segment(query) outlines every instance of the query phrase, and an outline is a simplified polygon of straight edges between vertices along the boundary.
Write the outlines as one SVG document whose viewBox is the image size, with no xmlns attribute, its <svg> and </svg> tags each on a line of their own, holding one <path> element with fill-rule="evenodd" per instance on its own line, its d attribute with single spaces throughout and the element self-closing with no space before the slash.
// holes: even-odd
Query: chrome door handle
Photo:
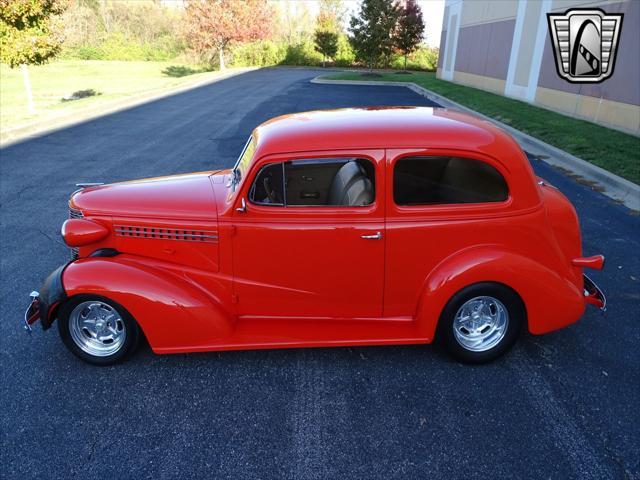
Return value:
<svg viewBox="0 0 640 480">
<path fill-rule="evenodd" d="M 377 234 L 371 235 L 362 235 L 361 238 L 363 239 L 374 240 L 378 240 L 382 238 L 382 233 L 380 232 L 375 233 Z"/>
</svg>

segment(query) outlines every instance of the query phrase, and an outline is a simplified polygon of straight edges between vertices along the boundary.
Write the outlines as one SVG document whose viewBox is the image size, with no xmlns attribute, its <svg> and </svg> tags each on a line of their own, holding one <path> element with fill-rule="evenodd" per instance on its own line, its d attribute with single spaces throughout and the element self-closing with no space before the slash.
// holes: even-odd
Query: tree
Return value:
<svg viewBox="0 0 640 480">
<path fill-rule="evenodd" d="M 221 71 L 225 69 L 224 52 L 230 42 L 238 42 L 251 41 L 265 38 L 271 29 L 272 11 L 266 0 L 189 0 L 186 6 L 186 36 L 191 46 L 199 53 L 207 56 L 210 60 L 217 51 Z"/>
<path fill-rule="evenodd" d="M 61 48 L 64 39 L 55 17 L 63 12 L 67 5 L 66 0 L 0 0 L 0 62 L 7 63 L 12 69 L 20 65 L 23 75 L 23 79 L 27 97 L 28 109 L 30 114 L 35 113 L 29 75 L 28 65 L 39 65 L 45 63 L 57 55 Z"/>
<path fill-rule="evenodd" d="M 425 27 L 421 9 L 415 0 L 406 0 L 405 6 L 400 8 L 400 14 L 398 19 L 398 23 L 394 38 L 396 48 L 404 55 L 404 68 L 406 71 L 407 65 L 407 56 L 416 50 L 422 39 Z"/>
<path fill-rule="evenodd" d="M 343 32 L 342 18 L 345 16 L 345 9 L 342 0 L 319 0 L 319 13 L 316 22 L 319 30 L 332 31 L 338 34 Z"/>
<path fill-rule="evenodd" d="M 316 30 L 314 39 L 315 43 L 315 49 L 323 55 L 323 68 L 325 65 L 326 59 L 327 57 L 332 58 L 336 55 L 338 48 L 338 34 L 332 31 L 328 31 Z"/>
<path fill-rule="evenodd" d="M 380 58 L 388 59 L 393 51 L 393 34 L 396 26 L 400 8 L 391 0 L 363 0 L 359 12 L 350 19 L 350 41 L 356 53 L 356 57 L 360 60 L 366 62 L 371 70 L 379 62 Z"/>
<path fill-rule="evenodd" d="M 342 30 L 340 22 L 341 15 L 344 11 L 341 0 L 321 0 L 319 6 L 319 13 L 316 19 L 316 28 L 314 36 L 315 46 L 315 50 L 323 55 L 323 68 L 325 65 L 327 57 L 331 58 L 335 58 L 338 48 L 339 35 Z"/>
<path fill-rule="evenodd" d="M 272 3 L 276 10 L 276 28 L 275 37 L 284 41 L 287 45 L 292 46 L 301 44 L 310 39 L 313 34 L 315 19 L 307 2 L 301 2 L 294 0 L 279 0 Z"/>
</svg>

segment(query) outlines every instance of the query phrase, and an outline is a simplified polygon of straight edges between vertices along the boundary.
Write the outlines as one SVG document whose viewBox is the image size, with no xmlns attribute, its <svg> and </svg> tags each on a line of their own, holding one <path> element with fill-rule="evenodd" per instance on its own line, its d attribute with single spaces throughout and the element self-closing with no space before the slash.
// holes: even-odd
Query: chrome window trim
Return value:
<svg viewBox="0 0 640 480">
<path fill-rule="evenodd" d="M 252 133 L 249 137 L 236 161 L 232 170 L 231 188 L 235 193 L 235 189 L 242 179 L 238 177 L 237 169 L 246 151 L 251 143 L 254 139 Z"/>
</svg>

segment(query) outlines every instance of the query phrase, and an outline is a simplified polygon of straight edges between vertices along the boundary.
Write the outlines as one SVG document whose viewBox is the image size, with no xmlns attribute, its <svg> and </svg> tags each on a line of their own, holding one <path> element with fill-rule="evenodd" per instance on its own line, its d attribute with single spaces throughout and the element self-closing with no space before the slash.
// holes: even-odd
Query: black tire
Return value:
<svg viewBox="0 0 640 480">
<path fill-rule="evenodd" d="M 519 295 L 509 287 L 496 283 L 485 282 L 469 286 L 456 293 L 449 301 L 443 310 L 439 320 L 438 329 L 438 338 L 444 345 L 452 356 L 461 362 L 477 364 L 489 362 L 504 354 L 513 346 L 526 322 L 526 309 Z M 457 339 L 454 330 L 454 323 L 458 312 L 463 305 L 478 297 L 491 297 L 499 301 L 505 309 L 507 314 L 506 328 L 502 337 L 495 345 L 483 351 L 470 350 Z"/>
<path fill-rule="evenodd" d="M 107 366 L 115 364 L 123 360 L 135 352 L 138 346 L 141 334 L 138 324 L 125 308 L 116 302 L 105 297 L 93 295 L 79 295 L 71 298 L 61 306 L 58 312 L 58 328 L 60 336 L 63 342 L 70 351 L 79 358 L 91 364 L 101 366 Z M 93 355 L 84 350 L 77 344 L 72 335 L 70 325 L 71 315 L 75 308 L 84 302 L 100 302 L 110 307 L 118 313 L 123 323 L 126 334 L 124 340 L 116 352 L 105 356 Z"/>
</svg>

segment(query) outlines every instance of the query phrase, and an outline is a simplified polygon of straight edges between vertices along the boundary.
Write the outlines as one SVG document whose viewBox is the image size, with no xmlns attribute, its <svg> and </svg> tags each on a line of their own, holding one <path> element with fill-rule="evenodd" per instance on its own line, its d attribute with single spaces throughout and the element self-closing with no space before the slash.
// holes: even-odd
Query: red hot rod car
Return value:
<svg viewBox="0 0 640 480">
<path fill-rule="evenodd" d="M 438 336 L 458 359 L 471 362 L 488 361 L 507 351 L 523 328 L 537 335 L 577 322 L 588 303 L 605 308 L 603 293 L 583 273 L 583 268 L 603 268 L 603 256 L 582 257 L 578 218 L 572 205 L 559 191 L 536 178 L 522 150 L 509 135 L 485 121 L 450 111 L 426 108 L 400 107 L 307 112 L 272 119 L 255 129 L 233 169 L 182 175 L 83 188 L 70 198 L 70 217 L 62 226 L 62 237 L 73 250 L 73 260 L 51 274 L 24 314 L 28 329 L 38 319 L 46 330 L 56 318 L 62 340 L 78 357 L 96 364 L 110 364 L 133 352 L 143 333 L 155 353 L 272 348 L 431 343 Z"/>
</svg>

